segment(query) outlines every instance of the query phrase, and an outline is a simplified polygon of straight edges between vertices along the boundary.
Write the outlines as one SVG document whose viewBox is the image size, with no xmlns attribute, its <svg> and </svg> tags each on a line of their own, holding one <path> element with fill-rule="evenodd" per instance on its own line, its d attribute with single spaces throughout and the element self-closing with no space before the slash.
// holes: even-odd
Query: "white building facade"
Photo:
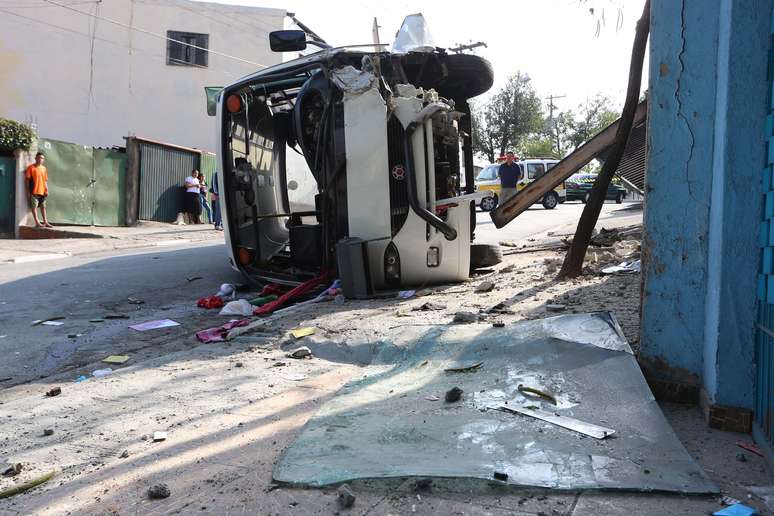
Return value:
<svg viewBox="0 0 774 516">
<path fill-rule="evenodd" d="M 87 145 L 107 147 L 124 144 L 124 136 L 135 135 L 212 152 L 217 151 L 215 119 L 207 116 L 205 87 L 220 87 L 262 68 L 281 62 L 282 55 L 270 51 L 268 33 L 283 28 L 286 12 L 281 10 L 179 0 L 20 0 L 12 3 L 0 3 L 0 117 L 35 123 L 40 136 Z"/>
</svg>

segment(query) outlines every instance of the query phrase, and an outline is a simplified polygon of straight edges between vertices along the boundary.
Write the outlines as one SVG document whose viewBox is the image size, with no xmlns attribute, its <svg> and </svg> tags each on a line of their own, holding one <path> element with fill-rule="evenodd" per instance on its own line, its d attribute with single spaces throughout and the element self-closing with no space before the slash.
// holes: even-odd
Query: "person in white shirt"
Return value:
<svg viewBox="0 0 774 516">
<path fill-rule="evenodd" d="M 198 170 L 194 169 L 191 175 L 185 178 L 185 190 L 183 208 L 184 213 L 188 215 L 190 223 L 199 224 L 201 211 L 200 186 L 198 178 Z"/>
</svg>

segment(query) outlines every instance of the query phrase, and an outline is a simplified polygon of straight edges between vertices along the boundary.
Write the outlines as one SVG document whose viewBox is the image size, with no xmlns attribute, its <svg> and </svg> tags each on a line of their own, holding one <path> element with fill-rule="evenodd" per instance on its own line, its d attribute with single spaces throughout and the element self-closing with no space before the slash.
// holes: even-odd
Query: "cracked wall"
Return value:
<svg viewBox="0 0 774 516">
<path fill-rule="evenodd" d="M 678 371 L 670 380 L 701 384 L 712 403 L 748 408 L 752 403 L 753 346 L 758 255 L 757 241 L 761 199 L 760 172 L 764 166 L 763 139 L 767 102 L 767 70 L 772 0 L 721 0 L 710 4 L 699 0 L 656 0 L 652 2 L 649 137 L 650 150 L 646 188 L 648 192 L 645 219 L 644 287 L 641 338 L 643 359 L 668 365 L 662 376 Z"/>
</svg>

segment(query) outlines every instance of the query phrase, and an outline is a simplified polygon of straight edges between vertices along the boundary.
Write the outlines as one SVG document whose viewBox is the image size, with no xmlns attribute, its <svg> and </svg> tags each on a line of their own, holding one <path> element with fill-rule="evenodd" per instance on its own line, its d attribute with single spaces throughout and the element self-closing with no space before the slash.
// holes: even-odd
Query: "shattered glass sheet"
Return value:
<svg viewBox="0 0 774 516">
<path fill-rule="evenodd" d="M 564 489 L 617 489 L 690 493 L 714 493 L 719 491 L 683 447 L 662 414 L 614 317 L 607 312 L 527 321 L 500 328 L 465 325 L 432 326 L 403 329 L 395 341 L 411 341 L 392 369 L 349 383 L 312 418 L 275 467 L 274 480 L 299 485 L 320 486 L 358 479 L 429 477 L 493 479 L 494 472 L 507 474 L 507 484 Z M 616 430 L 614 435 L 598 440 L 532 417 L 490 410 L 497 406 L 534 407 Z M 517 390 L 520 384 L 552 394 L 557 404 Z M 457 403 L 444 402 L 444 393 L 456 385 L 465 391 Z M 469 372 L 448 372 L 444 370 L 477 365 Z"/>
</svg>

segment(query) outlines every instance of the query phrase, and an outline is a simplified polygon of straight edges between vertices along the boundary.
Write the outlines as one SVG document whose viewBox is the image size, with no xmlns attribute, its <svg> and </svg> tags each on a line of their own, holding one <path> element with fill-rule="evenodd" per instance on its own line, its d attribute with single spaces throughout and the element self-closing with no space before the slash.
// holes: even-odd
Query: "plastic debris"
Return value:
<svg viewBox="0 0 774 516">
<path fill-rule="evenodd" d="M 93 371 L 92 375 L 97 378 L 107 376 L 113 373 L 113 370 L 110 368 L 106 368 L 104 369 L 100 369 Z"/>
<path fill-rule="evenodd" d="M 242 326 L 246 326 L 250 323 L 250 319 L 243 319 L 236 321 L 232 321 L 223 325 L 198 331 L 196 334 L 197 339 L 204 343 L 219 342 L 226 341 L 225 337 L 231 329 Z"/>
<path fill-rule="evenodd" d="M 201 308 L 210 309 L 221 308 L 224 306 L 224 302 L 222 298 L 216 295 L 212 295 L 201 298 L 197 300 L 197 306 Z"/>
<path fill-rule="evenodd" d="M 724 505 L 731 505 L 743 503 L 741 501 L 732 497 L 728 496 L 722 496 L 721 499 L 721 503 Z"/>
<path fill-rule="evenodd" d="M 248 316 L 252 315 L 254 307 L 245 299 L 239 299 L 241 300 L 230 301 L 223 307 L 219 313 L 219 315 L 229 315 Z"/>
<path fill-rule="evenodd" d="M 57 321 L 44 321 L 40 324 L 42 325 L 49 326 L 60 326 L 64 324 L 63 322 Z"/>
<path fill-rule="evenodd" d="M 270 295 L 260 296 L 249 301 L 252 306 L 261 306 L 269 302 L 274 301 L 279 297 L 275 294 L 268 294 Z"/>
<path fill-rule="evenodd" d="M 128 361 L 131 358 L 127 355 L 112 355 L 107 357 L 102 360 L 103 363 L 114 364 L 122 364 Z"/>
<path fill-rule="evenodd" d="M 169 319 L 163 319 L 159 320 L 151 321 L 135 325 L 129 326 L 129 328 L 142 332 L 150 330 L 178 326 L 181 324 L 177 322 Z"/>
<path fill-rule="evenodd" d="M 83 375 L 81 375 L 74 380 L 75 383 L 79 383 L 87 380 L 89 378 Z"/>
<path fill-rule="evenodd" d="M 167 439 L 167 432 L 165 431 L 155 431 L 153 434 L 153 440 L 154 442 L 163 441 Z"/>
<path fill-rule="evenodd" d="M 641 260 L 633 260 L 635 261 L 623 262 L 618 265 L 607 267 L 601 269 L 602 274 L 632 274 L 641 272 Z"/>
<path fill-rule="evenodd" d="M 60 387 L 54 387 L 44 394 L 48 397 L 54 397 L 60 395 L 62 391 Z"/>
<path fill-rule="evenodd" d="M 759 514 L 757 509 L 748 506 L 740 503 L 731 505 L 713 513 L 713 516 L 751 516 Z"/>
<path fill-rule="evenodd" d="M 412 297 L 416 294 L 416 290 L 403 290 L 405 291 L 400 291 L 398 294 L 398 298 L 401 299 L 408 299 Z"/>
<path fill-rule="evenodd" d="M 315 333 L 315 327 L 301 327 L 291 331 L 292 336 L 297 339 L 311 335 Z"/>
<path fill-rule="evenodd" d="M 236 287 L 232 284 L 225 283 L 220 286 L 220 289 L 216 295 L 220 297 L 225 298 L 229 297 L 233 298 L 236 291 Z"/>
</svg>

